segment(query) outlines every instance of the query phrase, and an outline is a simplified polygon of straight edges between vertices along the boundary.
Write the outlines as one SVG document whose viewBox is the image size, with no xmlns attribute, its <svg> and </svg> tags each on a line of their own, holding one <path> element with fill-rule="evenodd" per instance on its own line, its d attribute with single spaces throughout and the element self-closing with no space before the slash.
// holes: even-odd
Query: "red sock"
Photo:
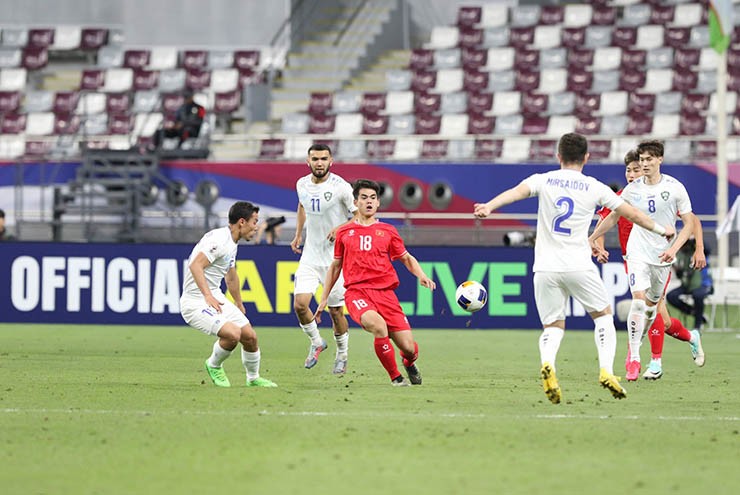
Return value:
<svg viewBox="0 0 740 495">
<path fill-rule="evenodd" d="M 374 345 L 375 352 L 379 360 L 389 375 L 392 381 L 393 380 L 402 374 L 398 371 L 395 354 L 395 350 L 388 336 L 383 338 L 375 338 Z"/>
<path fill-rule="evenodd" d="M 402 354 L 403 362 L 403 366 L 407 367 L 411 366 L 417 360 L 418 356 L 418 345 L 415 341 L 414 344 L 414 352 L 412 356 L 408 357 Z"/>
<path fill-rule="evenodd" d="M 664 324 L 662 316 L 659 312 L 648 331 L 648 338 L 650 343 L 652 356 L 653 359 L 661 358 L 664 339 Z"/>
<path fill-rule="evenodd" d="M 671 324 L 670 328 L 666 330 L 669 335 L 679 340 L 689 342 L 691 339 L 691 335 L 688 329 L 685 328 L 681 322 L 677 319 L 672 317 L 671 320 Z"/>
</svg>

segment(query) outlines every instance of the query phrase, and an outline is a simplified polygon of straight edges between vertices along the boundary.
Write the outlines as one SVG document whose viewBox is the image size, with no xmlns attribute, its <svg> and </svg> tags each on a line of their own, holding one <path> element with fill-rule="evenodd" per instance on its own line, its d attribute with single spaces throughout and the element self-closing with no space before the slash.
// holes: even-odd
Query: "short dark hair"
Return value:
<svg viewBox="0 0 740 495">
<path fill-rule="evenodd" d="M 328 144 L 319 143 L 315 143 L 310 146 L 307 153 L 309 156 L 312 151 L 328 151 L 328 152 L 331 157 L 332 153 L 331 149 Z"/>
<path fill-rule="evenodd" d="M 636 149 L 630 149 L 626 154 L 624 158 L 624 162 L 625 166 L 627 166 L 631 163 L 635 162 L 639 162 L 639 154 Z"/>
<path fill-rule="evenodd" d="M 5 213 L 3 209 L 0 209 L 0 218 L 5 218 Z"/>
<path fill-rule="evenodd" d="M 367 179 L 359 179 L 354 182 L 353 187 L 353 195 L 354 199 L 358 199 L 360 189 L 371 189 L 375 191 L 378 196 L 380 193 L 380 186 L 377 182 Z"/>
<path fill-rule="evenodd" d="M 238 201 L 231 206 L 228 216 L 229 224 L 235 224 L 242 218 L 246 220 L 250 219 L 254 213 L 259 212 L 259 207 L 247 201 Z"/>
<path fill-rule="evenodd" d="M 585 157 L 588 151 L 588 142 L 585 136 L 575 133 L 566 133 L 560 139 L 558 145 L 558 153 L 563 163 L 572 164 L 583 164 L 585 161 Z"/>
<path fill-rule="evenodd" d="M 655 157 L 664 157 L 664 145 L 663 141 L 657 140 L 645 140 L 638 143 L 637 150 L 639 156 L 645 153 Z"/>
</svg>

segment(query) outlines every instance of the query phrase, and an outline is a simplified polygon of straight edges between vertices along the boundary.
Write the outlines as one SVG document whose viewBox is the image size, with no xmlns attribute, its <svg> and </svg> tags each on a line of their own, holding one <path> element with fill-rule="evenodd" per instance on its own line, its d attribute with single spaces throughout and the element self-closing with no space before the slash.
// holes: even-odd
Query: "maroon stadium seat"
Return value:
<svg viewBox="0 0 740 495">
<path fill-rule="evenodd" d="M 386 93 L 374 92 L 368 92 L 363 94 L 360 106 L 361 113 L 366 114 L 376 114 L 385 109 L 386 107 Z"/>
<path fill-rule="evenodd" d="M 21 65 L 28 70 L 36 70 L 45 67 L 48 62 L 48 53 L 46 47 L 29 46 L 24 48 L 22 52 Z"/>
<path fill-rule="evenodd" d="M 0 116 L 2 123 L 0 126 L 0 130 L 3 135 L 8 134 L 20 134 L 25 131 L 26 123 L 26 114 L 8 113 Z"/>
<path fill-rule="evenodd" d="M 480 23 L 481 19 L 482 11 L 481 7 L 477 6 L 475 7 L 461 6 L 458 10 L 457 25 L 460 27 L 470 27 L 476 24 Z"/>
<path fill-rule="evenodd" d="M 588 150 L 591 159 L 595 159 L 604 160 L 609 158 L 611 153 L 611 140 L 589 140 Z"/>
<path fill-rule="evenodd" d="M 134 69 L 138 69 L 145 68 L 149 64 L 150 54 L 150 50 L 135 50 L 132 49 L 124 51 L 123 66 Z"/>
<path fill-rule="evenodd" d="M 77 107 L 79 99 L 79 93 L 75 91 L 63 91 L 55 94 L 52 110 L 58 114 L 73 113 Z"/>
<path fill-rule="evenodd" d="M 0 91 L 0 115 L 8 113 L 16 112 L 20 105 L 21 97 L 21 93 L 17 91 Z"/>
<path fill-rule="evenodd" d="M 186 69 L 203 69 L 207 67 L 208 63 L 208 51 L 204 50 L 186 50 L 181 53 L 181 59 L 180 66 Z"/>
<path fill-rule="evenodd" d="M 53 43 L 54 39 L 54 28 L 35 28 L 28 30 L 28 45 L 26 46 L 47 48 Z"/>
<path fill-rule="evenodd" d="M 487 160 L 495 160 L 501 157 L 503 145 L 503 140 L 499 139 L 476 139 L 475 143 L 474 154 L 476 159 Z"/>
<path fill-rule="evenodd" d="M 416 114 L 415 125 L 415 134 L 438 134 L 441 126 L 441 116 L 430 114 Z"/>
<path fill-rule="evenodd" d="M 233 66 L 236 68 L 249 68 L 253 69 L 258 67 L 260 62 L 260 50 L 235 50 L 233 56 Z"/>
<path fill-rule="evenodd" d="M 656 95 L 652 94 L 634 92 L 629 94 L 628 103 L 628 114 L 633 115 L 643 115 L 650 114 L 654 111 L 655 105 Z"/>
<path fill-rule="evenodd" d="M 436 82 L 436 71 L 412 71 L 411 89 L 416 92 L 425 92 L 431 89 L 435 86 Z"/>
<path fill-rule="evenodd" d="M 679 129 L 679 133 L 682 135 L 687 135 L 691 136 L 696 135 L 701 135 L 705 133 L 706 123 L 706 118 L 703 116 L 695 114 L 682 114 L 680 118 Z"/>
<path fill-rule="evenodd" d="M 529 116 L 524 118 L 522 124 L 522 134 L 529 135 L 538 135 L 545 134 L 547 131 L 549 123 L 549 118 L 545 116 Z"/>
<path fill-rule="evenodd" d="M 106 44 L 108 40 L 108 30 L 103 28 L 83 28 L 81 31 L 80 49 L 87 51 L 93 51 L 98 49 Z"/>
<path fill-rule="evenodd" d="M 536 161 L 543 160 L 556 160 L 557 141 L 553 140 L 532 140 L 530 144 L 530 149 L 529 158 Z"/>
<path fill-rule="evenodd" d="M 676 68 L 687 69 L 691 69 L 699 64 L 701 50 L 697 48 L 677 48 L 674 52 L 674 65 Z"/>
<path fill-rule="evenodd" d="M 650 24 L 668 25 L 673 22 L 675 10 L 675 5 L 664 5 L 657 3 L 653 4 L 651 13 Z"/>
<path fill-rule="evenodd" d="M 194 91 L 199 91 L 209 87 L 210 85 L 211 74 L 210 70 L 192 69 L 186 71 L 186 78 L 185 83 L 186 87 Z"/>
<path fill-rule="evenodd" d="M 461 56 L 462 67 L 466 70 L 477 70 L 481 67 L 485 66 L 487 62 L 487 55 L 488 53 L 486 49 L 482 49 L 470 47 L 466 47 L 462 49 Z"/>
<path fill-rule="evenodd" d="M 636 27 L 630 26 L 616 26 L 612 33 L 612 46 L 617 46 L 624 49 L 633 47 L 637 39 L 637 31 Z"/>
<path fill-rule="evenodd" d="M 523 49 L 530 45 L 532 45 L 534 41 L 534 37 L 535 27 L 519 27 L 515 28 L 511 28 L 510 33 L 510 38 L 509 45 L 519 49 Z"/>
<path fill-rule="evenodd" d="M 619 84 L 619 89 L 624 91 L 633 92 L 644 87 L 646 79 L 645 73 L 640 71 L 623 71 L 620 73 Z"/>
<path fill-rule="evenodd" d="M 285 146 L 285 141 L 282 139 L 263 139 L 260 144 L 260 158 L 276 158 L 284 156 Z"/>
<path fill-rule="evenodd" d="M 570 48 L 580 48 L 583 46 L 585 39 L 585 27 L 575 27 L 571 28 L 563 28 L 561 32 L 561 43 L 563 47 Z"/>
<path fill-rule="evenodd" d="M 734 48 L 736 49 L 729 49 L 727 52 L 727 61 L 728 67 L 733 68 L 740 67 L 740 49 Z"/>
<path fill-rule="evenodd" d="M 568 49 L 567 62 L 569 69 L 581 69 L 593 65 L 594 51 L 589 49 L 573 48 L 569 50 Z"/>
<path fill-rule="evenodd" d="M 529 92 L 521 94 L 521 111 L 524 116 L 532 116 L 544 114 L 547 110 L 548 104 L 548 95 L 536 93 L 527 93 Z"/>
<path fill-rule="evenodd" d="M 470 113 L 479 114 L 483 114 L 486 112 L 492 110 L 494 94 L 487 92 L 472 92 L 468 93 L 467 110 Z"/>
<path fill-rule="evenodd" d="M 308 113 L 312 115 L 322 115 L 327 113 L 331 110 L 332 106 L 333 93 L 327 92 L 315 92 L 311 93 L 309 102 Z"/>
<path fill-rule="evenodd" d="M 214 108 L 213 106 L 214 113 L 218 115 L 231 114 L 237 111 L 241 105 L 241 93 L 238 89 L 228 92 L 216 93 L 214 99 Z"/>
<path fill-rule="evenodd" d="M 408 68 L 412 70 L 425 70 L 429 68 L 433 65 L 434 59 L 434 50 L 428 49 L 415 49 L 411 51 L 409 59 L 409 63 Z"/>
<path fill-rule="evenodd" d="M 478 135 L 483 134 L 489 134 L 493 133 L 495 122 L 495 118 L 475 113 L 469 113 L 468 130 L 468 134 L 474 134 Z"/>
<path fill-rule="evenodd" d="M 704 112 L 708 109 L 709 103 L 709 95 L 701 94 L 694 94 L 688 93 L 683 95 L 681 106 L 681 114 L 699 114 Z"/>
<path fill-rule="evenodd" d="M 184 98 L 182 94 L 178 93 L 169 93 L 167 94 L 161 94 L 161 104 L 162 112 L 169 115 L 174 115 L 177 111 L 184 103 Z"/>
<path fill-rule="evenodd" d="M 717 156 L 717 150 L 716 141 L 698 141 L 694 143 L 694 152 L 693 154 L 695 158 L 703 160 L 715 160 Z"/>
<path fill-rule="evenodd" d="M 623 49 L 621 56 L 621 64 L 622 70 L 644 70 L 646 62 L 647 54 L 646 50 L 632 49 Z"/>
<path fill-rule="evenodd" d="M 463 90 L 470 92 L 479 92 L 484 90 L 487 88 L 489 80 L 489 73 L 484 71 L 466 70 L 463 75 Z"/>
<path fill-rule="evenodd" d="M 137 69 L 134 70 L 132 87 L 134 91 L 149 90 L 157 88 L 159 79 L 159 71 L 152 71 L 144 69 Z"/>
<path fill-rule="evenodd" d="M 259 83 L 265 81 L 265 76 L 263 72 L 260 72 L 250 68 L 238 68 L 238 87 L 242 89 L 247 86 L 251 84 Z"/>
<path fill-rule="evenodd" d="M 332 115 L 311 115 L 309 122 L 309 133 L 316 134 L 328 134 L 333 132 L 335 128 L 335 124 L 336 116 Z"/>
<path fill-rule="evenodd" d="M 370 114 L 363 117 L 363 128 L 362 133 L 372 135 L 386 134 L 388 129 L 389 117 L 385 115 Z"/>
<path fill-rule="evenodd" d="M 580 69 L 574 69 L 568 72 L 566 87 L 568 91 L 572 91 L 578 93 L 589 91 L 593 82 L 593 73 L 582 68 Z"/>
<path fill-rule="evenodd" d="M 461 47 L 477 47 L 481 45 L 483 41 L 484 33 L 483 29 L 467 28 L 462 28 L 459 30 L 458 41 L 458 45 Z"/>
<path fill-rule="evenodd" d="M 78 133 L 80 128 L 80 120 L 78 115 L 66 113 L 55 113 L 54 133 L 58 135 L 74 135 Z"/>
<path fill-rule="evenodd" d="M 446 157 L 449 143 L 447 140 L 423 140 L 421 150 L 420 157 L 424 159 L 442 159 Z"/>
<path fill-rule="evenodd" d="M 577 93 L 576 97 L 575 110 L 576 116 L 588 116 L 592 115 L 599 110 L 601 100 L 600 95 L 588 93 Z"/>
<path fill-rule="evenodd" d="M 617 16 L 617 9 L 614 7 L 603 5 L 594 5 L 593 9 L 592 14 L 591 24 L 596 25 L 612 25 L 615 23 Z"/>
<path fill-rule="evenodd" d="M 539 25 L 549 25 L 562 24 L 564 19 L 564 7 L 560 5 L 543 5 L 540 12 L 540 16 Z"/>
<path fill-rule="evenodd" d="M 369 158 L 376 159 L 387 159 L 392 157 L 395 147 L 395 140 L 376 140 L 367 142 L 367 154 Z"/>
<path fill-rule="evenodd" d="M 27 157 L 48 157 L 53 147 L 53 143 L 50 141 L 30 140 L 26 140 L 24 156 Z"/>
<path fill-rule="evenodd" d="M 441 103 L 441 95 L 433 93 L 416 93 L 414 96 L 414 113 L 429 114 L 439 111 Z"/>
<path fill-rule="evenodd" d="M 529 70 L 537 68 L 539 66 L 540 50 L 535 50 L 519 49 L 521 50 L 516 50 L 513 65 L 514 69 L 521 70 Z"/>
<path fill-rule="evenodd" d="M 627 129 L 627 135 L 644 135 L 652 133 L 652 117 L 641 115 L 639 116 L 630 116 L 630 118 Z"/>
<path fill-rule="evenodd" d="M 109 115 L 127 114 L 130 106 L 130 97 L 128 93 L 108 93 L 106 97 L 106 110 Z"/>
<path fill-rule="evenodd" d="M 80 87 L 81 90 L 96 90 L 102 87 L 104 83 L 105 75 L 105 71 L 98 69 L 84 69 L 81 76 Z"/>
<path fill-rule="evenodd" d="M 515 76 L 515 90 L 522 92 L 530 92 L 535 90 L 539 87 L 540 81 L 540 71 L 523 69 L 524 70 L 517 70 Z"/>
<path fill-rule="evenodd" d="M 676 48 L 681 48 L 688 44 L 691 34 L 691 27 L 671 27 L 667 26 L 664 30 L 664 45 Z"/>
<path fill-rule="evenodd" d="M 673 76 L 673 90 L 680 91 L 686 93 L 696 88 L 698 79 L 698 74 L 690 70 L 682 69 L 675 69 Z"/>
<path fill-rule="evenodd" d="M 591 135 L 600 133 L 601 127 L 601 117 L 591 116 L 582 115 L 577 119 L 575 128 L 575 132 L 586 135 Z"/>
<path fill-rule="evenodd" d="M 109 115 L 108 122 L 108 133 L 116 135 L 125 135 L 130 133 L 133 129 L 133 120 L 131 116 L 126 114 L 115 114 Z"/>
</svg>

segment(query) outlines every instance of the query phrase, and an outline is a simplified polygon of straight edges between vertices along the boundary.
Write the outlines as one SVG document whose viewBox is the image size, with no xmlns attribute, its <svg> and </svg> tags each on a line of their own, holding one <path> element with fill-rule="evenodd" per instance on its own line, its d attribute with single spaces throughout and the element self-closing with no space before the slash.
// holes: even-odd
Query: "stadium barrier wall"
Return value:
<svg viewBox="0 0 740 495">
<path fill-rule="evenodd" d="M 0 299 L 2 306 L 0 321 L 20 323 L 124 324 L 185 325 L 178 311 L 183 275 L 192 245 L 178 244 L 96 244 L 7 242 L 0 244 Z M 424 269 L 438 284 L 434 293 L 420 286 L 414 277 L 399 263 L 394 264 L 401 282 L 396 292 L 414 328 L 505 329 L 535 329 L 540 327 L 533 296 L 532 277 L 533 249 L 524 247 L 491 248 L 475 247 L 416 247 L 411 250 Z M 238 252 L 237 263 L 247 315 L 256 327 L 297 325 L 292 307 L 293 275 L 299 262 L 288 246 L 263 246 L 241 245 Z M 455 290 L 458 284 L 468 279 L 482 282 L 489 292 L 488 304 L 482 311 L 472 314 L 466 313 L 455 304 Z M 619 252 L 611 252 L 612 262 L 599 266 L 612 303 L 628 296 L 628 283 Z M 579 304 L 575 303 L 569 309 L 568 328 L 592 329 L 591 320 Z"/>
</svg>

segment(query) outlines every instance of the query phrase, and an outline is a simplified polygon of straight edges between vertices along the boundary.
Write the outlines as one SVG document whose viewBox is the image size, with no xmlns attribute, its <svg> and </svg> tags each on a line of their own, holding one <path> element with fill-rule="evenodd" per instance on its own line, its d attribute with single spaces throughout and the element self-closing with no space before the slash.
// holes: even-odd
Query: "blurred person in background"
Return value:
<svg viewBox="0 0 740 495">
<path fill-rule="evenodd" d="M 714 291 L 712 278 L 707 263 L 703 266 L 697 265 L 694 256 L 697 246 L 696 239 L 691 239 L 678 251 L 674 269 L 681 282 L 681 286 L 671 290 L 666 296 L 670 304 L 685 314 L 694 314 L 694 329 L 699 332 L 706 321 L 704 315 L 704 299 Z M 683 295 L 690 295 L 693 300 L 693 305 L 684 300 Z"/>
<path fill-rule="evenodd" d="M 205 108 L 194 101 L 194 92 L 190 89 L 185 89 L 183 93 L 184 102 L 177 111 L 175 115 L 175 122 L 170 126 L 166 126 L 156 132 L 153 138 L 153 146 L 158 149 L 162 144 L 164 138 L 178 138 L 178 148 L 188 139 L 198 137 L 205 117 Z"/>
<path fill-rule="evenodd" d="M 8 241 L 15 240 L 15 237 L 9 232 L 5 226 L 5 214 L 4 210 L 0 209 L 0 241 Z"/>
</svg>

